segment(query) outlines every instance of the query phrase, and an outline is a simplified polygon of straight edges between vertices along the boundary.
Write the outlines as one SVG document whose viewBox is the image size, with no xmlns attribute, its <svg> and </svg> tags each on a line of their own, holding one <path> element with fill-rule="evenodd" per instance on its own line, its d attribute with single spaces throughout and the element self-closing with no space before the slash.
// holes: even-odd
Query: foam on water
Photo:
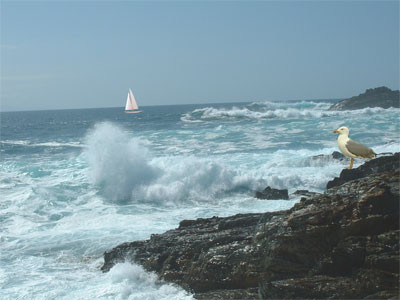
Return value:
<svg viewBox="0 0 400 300">
<path fill-rule="evenodd" d="M 90 166 L 90 176 L 95 184 L 99 185 L 103 190 L 107 198 L 113 201 L 124 200 L 130 197 L 132 190 L 142 185 L 146 185 L 155 180 L 158 176 L 158 170 L 149 164 L 149 160 L 146 147 L 140 145 L 140 141 L 132 139 L 120 129 L 116 126 L 110 123 L 102 123 L 97 125 L 87 136 L 87 143 L 86 156 Z"/>
<path fill-rule="evenodd" d="M 192 295 L 178 287 L 158 280 L 156 274 L 147 272 L 140 266 L 132 263 L 121 263 L 116 265 L 107 273 L 99 273 L 97 270 L 101 262 L 98 260 L 92 260 L 88 259 L 81 262 L 74 260 L 66 259 L 66 255 L 61 254 L 57 257 L 51 258 L 45 257 L 33 256 L 23 259 L 14 271 L 13 275 L 8 275 L 8 280 L 9 284 L 5 286 L 7 294 L 2 294 L 0 299 L 23 299 L 27 300 L 34 299 L 63 299 L 67 300 L 72 299 L 83 299 L 87 300 L 96 299 L 127 299 L 131 300 L 154 299 L 166 299 L 186 300 L 193 299 Z M 0 279 L 5 278 L 4 274 L 0 273 Z M 34 284 L 32 281 L 28 276 L 34 277 Z M 18 274 L 25 274 L 25 277 L 18 276 Z M 25 268 L 20 265 L 24 264 Z M 37 270 L 32 272 L 29 270 Z M 20 286 L 24 286 L 23 290 Z"/>
<path fill-rule="evenodd" d="M 142 145 L 139 139 L 132 138 L 116 125 L 109 123 L 103 123 L 96 126 L 94 130 L 90 132 L 87 138 L 87 146 L 85 152 L 91 170 L 90 175 L 95 183 L 101 187 L 106 197 L 112 201 L 125 204 L 128 199 L 135 202 L 152 202 L 161 204 L 178 203 L 185 201 L 209 201 L 216 200 L 216 195 L 228 192 L 238 187 L 245 187 L 250 190 L 254 184 L 254 180 L 244 176 L 238 171 L 228 167 L 213 159 L 199 158 L 192 156 L 174 156 L 152 157 L 146 147 Z"/>
<path fill-rule="evenodd" d="M 120 299 L 155 299 L 153 300 L 161 299 L 167 299 L 186 300 L 193 299 L 193 296 L 171 284 L 162 284 L 157 279 L 156 274 L 146 272 L 142 267 L 135 264 L 127 263 L 118 264 L 112 268 L 109 274 L 109 277 L 120 291 Z"/>
</svg>

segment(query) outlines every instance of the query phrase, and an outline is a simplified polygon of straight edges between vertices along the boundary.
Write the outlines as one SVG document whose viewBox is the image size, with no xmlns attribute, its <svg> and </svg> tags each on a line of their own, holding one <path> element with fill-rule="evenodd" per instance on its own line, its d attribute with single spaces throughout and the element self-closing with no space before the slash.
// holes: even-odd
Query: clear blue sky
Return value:
<svg viewBox="0 0 400 300">
<path fill-rule="evenodd" d="M 121 2 L 89 1 L 55 2 L 43 1 L 17 2 L 2 0 L 1 8 L 1 110 L 77 108 L 96 107 L 123 107 L 129 86 L 133 89 L 139 105 L 304 99 L 341 98 L 357 95 L 368 88 L 385 85 L 392 89 L 399 89 L 399 1 L 318 1 L 250 2 L 246 1 L 196 2 Z"/>
</svg>

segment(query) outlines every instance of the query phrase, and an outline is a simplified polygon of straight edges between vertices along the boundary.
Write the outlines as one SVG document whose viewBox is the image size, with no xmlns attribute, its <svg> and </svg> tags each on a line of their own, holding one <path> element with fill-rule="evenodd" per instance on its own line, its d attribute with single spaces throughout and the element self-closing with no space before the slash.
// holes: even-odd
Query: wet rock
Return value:
<svg viewBox="0 0 400 300">
<path fill-rule="evenodd" d="M 345 156 L 341 153 L 337 151 L 334 151 L 331 155 L 333 159 L 336 159 L 341 160 L 345 159 Z"/>
<path fill-rule="evenodd" d="M 338 151 L 333 151 L 330 155 L 326 155 L 322 154 L 314 156 L 312 157 L 315 158 L 325 158 L 339 160 L 343 160 L 347 158 L 340 152 Z"/>
<path fill-rule="evenodd" d="M 147 270 L 156 272 L 160 278 L 177 284 L 194 294 L 196 299 L 254 299 L 259 295 L 262 299 L 337 298 L 397 299 L 399 295 L 399 225 L 400 175 L 398 170 L 368 175 L 329 189 L 323 194 L 303 199 L 289 210 L 263 213 L 243 214 L 227 217 L 217 217 L 182 221 L 178 228 L 152 236 L 149 240 L 124 243 L 105 253 L 102 271 L 108 271 L 117 263 L 125 261 L 137 262 Z"/>
<path fill-rule="evenodd" d="M 370 174 L 385 172 L 394 172 L 400 170 L 400 152 L 390 156 L 383 156 L 366 162 L 362 165 L 357 168 L 353 169 L 343 169 L 339 177 L 335 177 L 333 180 L 329 181 L 327 185 L 327 189 L 337 186 L 349 181 L 356 179 L 362 178 Z"/>
<path fill-rule="evenodd" d="M 269 187 L 265 188 L 262 192 L 256 192 L 255 197 L 259 199 L 276 200 L 287 200 L 289 199 L 288 190 L 286 189 L 277 189 Z"/>
<path fill-rule="evenodd" d="M 394 281 L 399 277 L 388 274 L 372 272 L 368 272 L 368 270 L 363 270 L 351 277 L 342 276 L 334 277 L 321 275 L 299 278 L 288 279 L 271 282 L 264 282 L 260 284 L 259 293 L 262 299 L 358 299 L 362 298 L 373 299 L 398 299 L 398 291 L 390 289 L 397 284 Z M 382 290 L 375 294 L 376 286 L 380 286 Z M 389 287 L 389 291 L 384 289 Z"/>
<path fill-rule="evenodd" d="M 221 290 L 217 290 L 203 293 L 199 293 L 195 295 L 195 299 L 202 300 L 227 300 L 225 299 L 233 300 L 237 299 L 238 300 L 251 300 L 258 299 L 258 288 L 250 288 L 248 289 L 239 289 L 227 290 L 229 289 Z"/>
<path fill-rule="evenodd" d="M 310 191 L 306 190 L 296 190 L 295 192 L 291 194 L 291 197 L 297 197 L 301 196 L 305 198 L 308 198 L 313 197 L 317 195 L 320 195 L 320 193 Z"/>
<path fill-rule="evenodd" d="M 320 167 L 325 166 L 328 164 L 336 163 L 337 161 L 346 162 L 348 159 L 341 153 L 337 151 L 335 151 L 330 154 L 322 154 L 311 156 L 307 158 L 303 161 L 306 166 L 315 167 Z"/>
</svg>

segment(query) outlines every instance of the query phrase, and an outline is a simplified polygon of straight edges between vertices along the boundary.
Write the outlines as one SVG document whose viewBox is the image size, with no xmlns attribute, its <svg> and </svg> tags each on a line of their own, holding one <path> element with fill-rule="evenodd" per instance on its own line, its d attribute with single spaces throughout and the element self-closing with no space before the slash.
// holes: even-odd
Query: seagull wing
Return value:
<svg viewBox="0 0 400 300">
<path fill-rule="evenodd" d="M 345 145 L 348 151 L 354 155 L 359 157 L 366 158 L 372 158 L 376 156 L 376 154 L 373 150 L 368 147 L 361 144 L 351 139 L 349 139 Z"/>
</svg>

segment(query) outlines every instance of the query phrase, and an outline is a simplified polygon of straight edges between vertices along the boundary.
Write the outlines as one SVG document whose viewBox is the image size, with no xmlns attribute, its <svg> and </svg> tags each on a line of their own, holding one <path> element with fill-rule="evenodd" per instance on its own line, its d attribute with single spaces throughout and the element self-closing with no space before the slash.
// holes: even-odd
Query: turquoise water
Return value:
<svg viewBox="0 0 400 300">
<path fill-rule="evenodd" d="M 103 252 L 123 242 L 150 238 L 151 233 L 160 233 L 177 226 L 182 219 L 230 215 L 238 213 L 271 211 L 289 208 L 300 199 L 294 198 L 288 201 L 261 201 L 253 198 L 254 192 L 270 185 L 277 188 L 288 188 L 291 193 L 299 188 L 322 192 L 328 181 L 338 174 L 347 163 L 316 156 L 337 151 L 336 136 L 332 130 L 344 125 L 350 128 L 350 137 L 371 147 L 378 153 L 400 151 L 400 135 L 399 109 L 370 108 L 347 112 L 332 112 L 327 110 L 331 102 L 298 101 L 279 103 L 272 102 L 144 107 L 144 113 L 135 115 L 124 114 L 122 108 L 1 113 L 0 212 L 0 299 L 192 299 L 191 295 L 175 286 L 158 281 L 155 275 L 144 271 L 140 266 L 128 263 L 116 265 L 109 273 L 103 274 L 100 270 Z M 355 167 L 364 161 L 358 159 Z"/>
</svg>

